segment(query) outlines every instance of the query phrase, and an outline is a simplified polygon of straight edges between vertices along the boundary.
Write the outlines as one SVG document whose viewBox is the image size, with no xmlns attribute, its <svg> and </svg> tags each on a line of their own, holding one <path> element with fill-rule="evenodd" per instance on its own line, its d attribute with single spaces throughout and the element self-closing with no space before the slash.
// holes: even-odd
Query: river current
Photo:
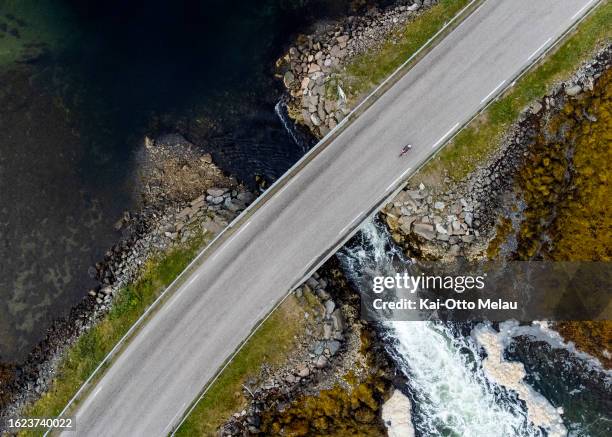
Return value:
<svg viewBox="0 0 612 437">
<path fill-rule="evenodd" d="M 418 436 L 583 436 L 608 436 L 612 434 L 611 398 L 612 372 L 605 370 L 597 360 L 574 349 L 543 323 L 520 326 L 513 322 L 505 322 L 494 327 L 489 324 L 444 323 L 431 321 L 383 322 L 378 328 L 383 332 L 387 350 L 408 380 L 405 388 L 410 395 L 413 413 L 412 422 Z M 345 272 L 356 286 L 371 282 L 371 275 L 396 275 L 395 266 L 411 264 L 395 246 L 383 225 L 371 221 L 363 225 L 357 237 L 338 253 Z"/>
</svg>

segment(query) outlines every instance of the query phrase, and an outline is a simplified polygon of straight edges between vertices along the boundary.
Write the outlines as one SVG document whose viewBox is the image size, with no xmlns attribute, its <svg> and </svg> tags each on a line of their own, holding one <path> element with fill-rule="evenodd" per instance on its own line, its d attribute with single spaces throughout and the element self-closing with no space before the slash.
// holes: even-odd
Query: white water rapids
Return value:
<svg viewBox="0 0 612 437">
<path fill-rule="evenodd" d="M 525 371 L 521 363 L 509 363 L 503 359 L 503 344 L 500 333 L 483 324 L 474 330 L 472 336 L 457 335 L 450 324 L 426 321 L 406 322 L 385 322 L 383 329 L 389 352 L 407 378 L 408 388 L 413 405 L 413 422 L 417 435 L 430 436 L 551 436 L 566 436 L 567 432 L 562 420 L 562 410 L 554 408 L 545 397 L 538 393 L 524 381 Z M 338 254 L 345 270 L 355 283 L 364 283 L 364 275 L 394 275 L 393 259 L 402 255 L 393 247 L 385 230 L 370 221 L 361 228 L 362 243 L 354 247 L 346 247 Z M 481 349 L 488 355 L 484 360 Z"/>
</svg>

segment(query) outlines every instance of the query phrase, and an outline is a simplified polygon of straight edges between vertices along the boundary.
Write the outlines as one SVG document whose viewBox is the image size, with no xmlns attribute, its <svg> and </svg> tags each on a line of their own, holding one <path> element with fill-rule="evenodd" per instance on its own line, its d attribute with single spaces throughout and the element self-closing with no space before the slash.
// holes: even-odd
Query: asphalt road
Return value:
<svg viewBox="0 0 612 437">
<path fill-rule="evenodd" d="M 192 401 L 236 348 L 291 287 L 347 236 L 390 193 L 461 125 L 472 117 L 496 92 L 512 82 L 518 73 L 586 11 L 587 0 L 489 0 L 469 17 L 307 165 L 212 254 L 150 320 L 116 359 L 76 411 L 77 434 L 87 436 L 165 436 L 180 420 Z M 415 147 L 401 160 L 397 154 L 408 141 Z"/>
</svg>

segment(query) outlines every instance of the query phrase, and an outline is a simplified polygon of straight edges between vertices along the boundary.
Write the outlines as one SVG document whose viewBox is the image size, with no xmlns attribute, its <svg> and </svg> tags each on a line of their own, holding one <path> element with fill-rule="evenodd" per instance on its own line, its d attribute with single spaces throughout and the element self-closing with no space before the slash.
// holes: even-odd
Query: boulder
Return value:
<svg viewBox="0 0 612 437">
<path fill-rule="evenodd" d="M 328 359 L 323 355 L 320 355 L 314 362 L 315 366 L 319 369 L 322 369 L 326 367 L 328 363 Z"/>
<path fill-rule="evenodd" d="M 331 340 L 333 341 L 329 341 L 327 347 L 331 356 L 335 355 L 337 353 L 341 346 L 341 344 L 340 342 L 336 340 Z"/>
<path fill-rule="evenodd" d="M 325 323 L 323 326 L 323 337 L 325 340 L 329 340 L 332 336 L 332 325 L 328 323 Z"/>
<path fill-rule="evenodd" d="M 531 111 L 533 114 L 537 114 L 542 110 L 543 106 L 540 102 L 534 102 L 531 107 Z"/>
<path fill-rule="evenodd" d="M 320 71 L 321 69 L 321 68 L 318 64 L 314 63 L 310 63 L 308 69 L 308 74 L 314 73 Z"/>
<path fill-rule="evenodd" d="M 317 114 L 313 113 L 311 114 L 310 115 L 310 119 L 313 125 L 317 126 L 317 127 L 321 125 L 321 121 Z"/>
<path fill-rule="evenodd" d="M 310 370 L 305 364 L 301 364 L 296 367 L 295 374 L 301 378 L 304 378 L 309 376 L 310 374 Z"/>
<path fill-rule="evenodd" d="M 326 316 L 330 316 L 333 312 L 336 306 L 333 300 L 327 300 L 325 303 L 325 308 Z"/>
<path fill-rule="evenodd" d="M 565 88 L 565 93 L 569 96 L 575 96 L 582 92 L 582 88 L 580 85 L 576 84 L 567 88 Z"/>
<path fill-rule="evenodd" d="M 339 309 L 337 309 L 331 314 L 331 318 L 334 330 L 340 332 L 344 331 L 345 327 L 344 319 Z"/>
<path fill-rule="evenodd" d="M 207 190 L 207 194 L 213 197 L 219 197 L 223 195 L 227 190 L 228 189 L 218 188 L 211 188 Z"/>
<path fill-rule="evenodd" d="M 466 212 L 465 215 L 464 220 L 466 224 L 470 227 L 472 226 L 473 218 L 473 214 L 470 212 Z"/>
<path fill-rule="evenodd" d="M 416 223 L 413 227 L 413 232 L 417 235 L 427 240 L 431 240 L 435 237 L 435 233 L 433 225 L 424 223 Z"/>
<path fill-rule="evenodd" d="M 283 78 L 283 82 L 286 88 L 291 88 L 291 87 L 295 81 L 295 79 L 294 75 L 291 71 L 287 71 L 284 75 Z"/>
</svg>

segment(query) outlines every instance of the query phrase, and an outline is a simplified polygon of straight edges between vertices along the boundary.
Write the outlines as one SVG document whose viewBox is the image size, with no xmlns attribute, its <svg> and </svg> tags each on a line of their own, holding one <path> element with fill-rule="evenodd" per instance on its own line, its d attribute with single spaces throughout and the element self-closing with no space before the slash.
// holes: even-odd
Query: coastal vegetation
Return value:
<svg viewBox="0 0 612 437">
<path fill-rule="evenodd" d="M 501 245 L 509 238 L 516 238 L 517 246 L 512 256 L 520 260 L 539 258 L 557 261 L 600 261 L 609 262 L 612 258 L 612 219 L 609 213 L 609 200 L 612 196 L 612 187 L 609 181 L 611 171 L 612 151 L 610 144 L 610 127 L 612 107 L 612 70 L 606 70 L 598 80 L 593 89 L 569 100 L 559 112 L 546 121 L 529 150 L 527 157 L 516 178 L 516 191 L 524 203 L 522 218 L 516 229 L 512 229 L 507 218 L 501 218 L 498 224 L 496 238 L 489 243 L 488 253 L 490 257 L 496 256 Z M 566 339 L 574 342 L 578 348 L 596 357 L 609 369 L 612 361 L 606 351 L 612 350 L 612 323 L 608 321 L 571 321 L 558 323 L 554 326 Z"/>
<path fill-rule="evenodd" d="M 56 417 L 80 387 L 104 358 L 136 321 L 159 295 L 184 269 L 209 240 L 208 236 L 201 233 L 184 245 L 147 262 L 139 279 L 135 282 L 125 287 L 119 292 L 109 313 L 88 331 L 81 335 L 62 358 L 59 364 L 54 378 L 48 391 L 37 401 L 23 412 L 26 417 Z M 24 436 L 43 434 L 43 430 L 23 431 Z"/>
<path fill-rule="evenodd" d="M 467 126 L 431 161 L 422 170 L 415 180 L 441 180 L 440 175 L 449 177 L 453 181 L 460 181 L 485 162 L 497 148 L 508 128 L 515 122 L 519 115 L 530 103 L 544 95 L 557 83 L 569 75 L 594 54 L 596 50 L 612 37 L 612 30 L 609 24 L 612 19 L 612 3 L 603 2 L 550 54 L 543 58 L 539 63 L 516 82 L 513 86 Z"/>
<path fill-rule="evenodd" d="M 353 382 L 348 389 L 338 385 L 330 389 L 323 390 L 314 396 L 304 396 L 296 400 L 284 412 L 268 411 L 263 415 L 262 430 L 268 435 L 315 436 L 341 435 L 362 437 L 385 435 L 385 428 L 380 418 L 381 400 L 385 395 L 388 388 L 383 379 L 374 375 L 362 382 Z"/>
<path fill-rule="evenodd" d="M 422 47 L 451 19 L 468 4 L 471 0 L 441 0 L 410 21 L 404 26 L 392 32 L 380 46 L 369 50 L 352 58 L 339 73 L 348 91 L 349 104 L 354 105 L 359 98 L 369 92 L 382 82 L 408 59 Z"/>
<path fill-rule="evenodd" d="M 381 417 L 381 408 L 389 393 L 390 383 L 381 351 L 375 350 L 372 335 L 366 330 L 362 330 L 360 353 L 366 364 L 366 372 L 357 372 L 357 368 L 344 374 L 341 382 L 336 383 L 333 387 L 324 389 L 315 394 L 304 395 L 295 399 L 287 406 L 281 409 L 268 409 L 262 416 L 261 430 L 267 435 L 314 436 L 326 436 L 331 435 L 368 437 L 386 435 L 386 429 Z"/>
<path fill-rule="evenodd" d="M 288 351 L 291 350 L 297 336 L 303 328 L 304 323 L 303 310 L 295 297 L 291 295 L 264 321 L 251 338 L 247 340 L 237 354 L 211 385 L 177 432 L 176 436 L 214 435 L 219 427 L 235 412 L 243 408 L 247 402 L 243 389 L 248 380 L 256 378 L 262 365 L 277 366 L 283 363 Z"/>
<path fill-rule="evenodd" d="M 582 94 L 579 99 L 570 99 L 560 112 L 549 120 L 538 135 L 517 178 L 518 190 L 526 205 L 518 236 L 518 255 L 520 259 L 529 259 L 539 256 L 559 261 L 610 261 L 612 257 L 612 218 L 609 213 L 609 200 L 612 196 L 612 187 L 609 182 L 611 170 L 612 150 L 610 142 L 610 129 L 612 102 L 612 70 L 607 70 L 598 80 L 593 91 Z"/>
</svg>

